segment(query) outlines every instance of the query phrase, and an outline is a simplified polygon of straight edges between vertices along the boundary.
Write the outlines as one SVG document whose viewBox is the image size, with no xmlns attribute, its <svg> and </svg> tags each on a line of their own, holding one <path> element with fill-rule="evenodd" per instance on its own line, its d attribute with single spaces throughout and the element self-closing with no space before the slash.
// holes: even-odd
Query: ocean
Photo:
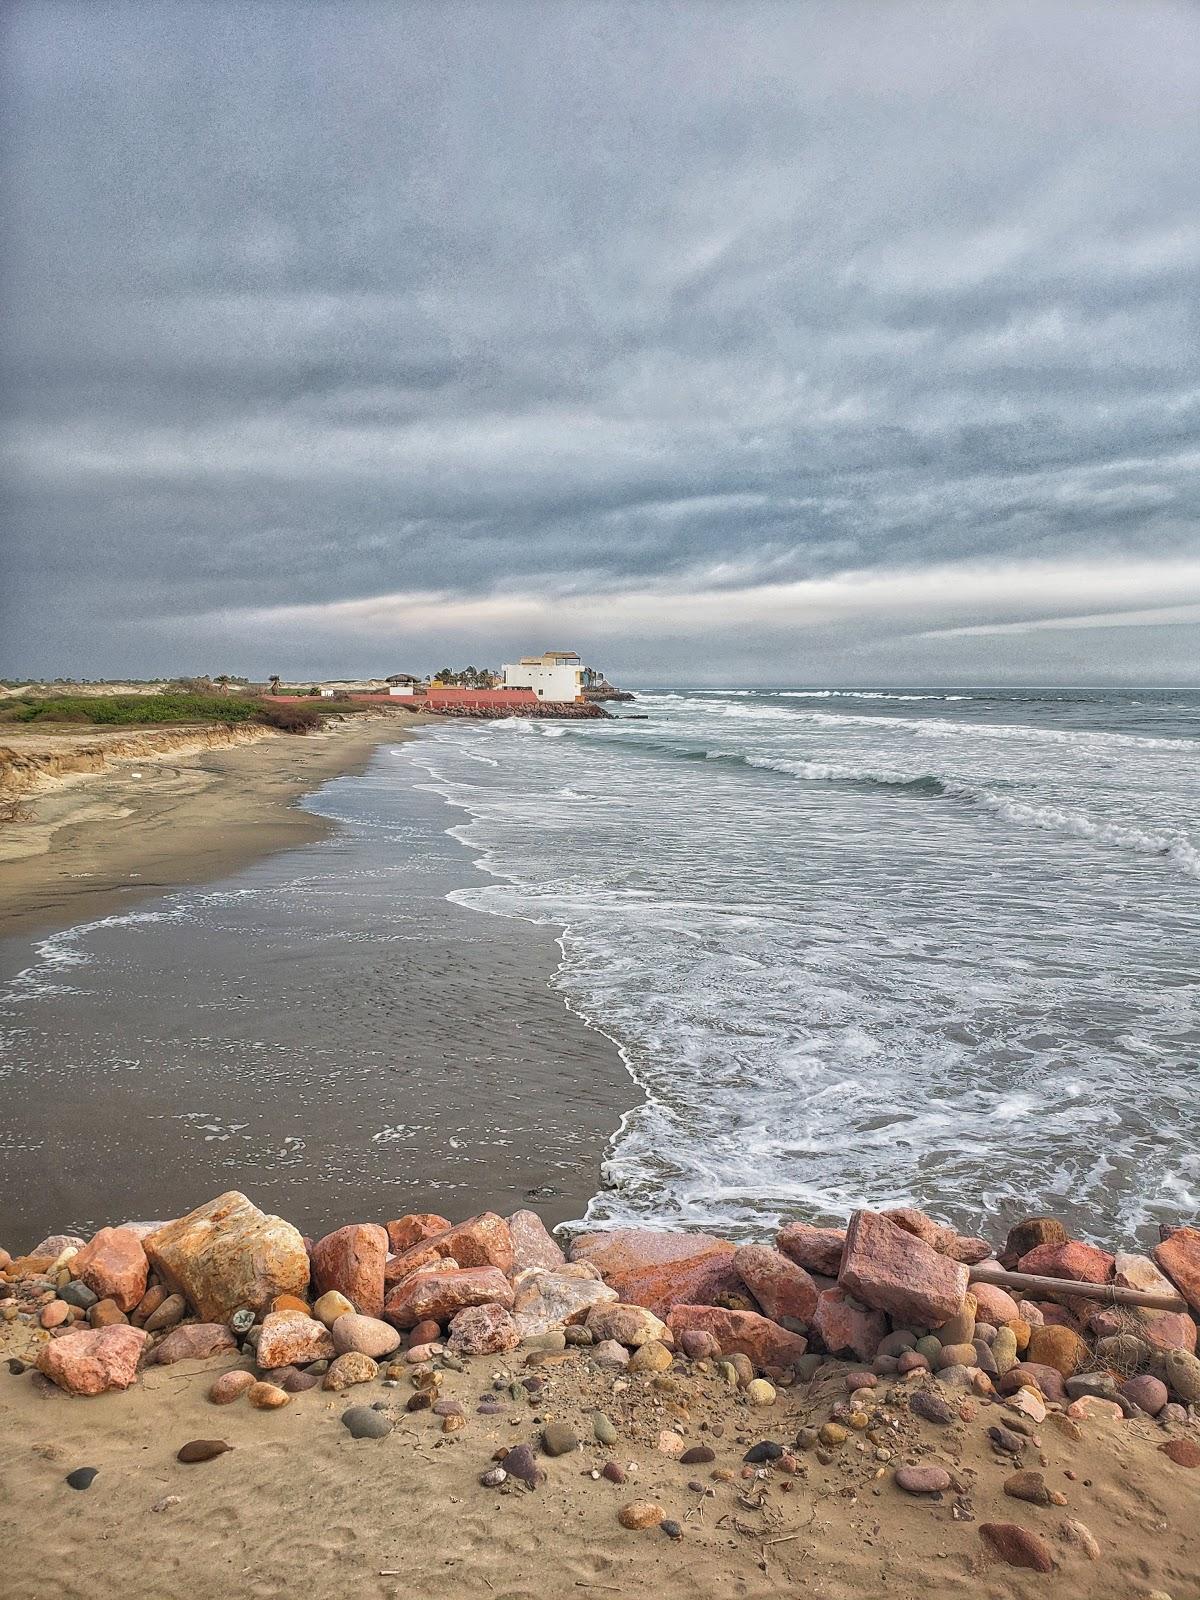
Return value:
<svg viewBox="0 0 1200 1600">
<path fill-rule="evenodd" d="M 613 722 L 460 724 L 437 729 L 389 759 L 418 766 L 460 817 L 454 828 L 491 881 L 453 896 L 476 911 L 531 919 L 563 929 L 556 985 L 568 1004 L 616 1040 L 639 1092 L 609 1150 L 587 1220 L 607 1225 L 659 1222 L 747 1236 L 789 1217 L 840 1220 L 856 1205 L 916 1204 L 991 1236 L 1031 1208 L 1063 1216 L 1081 1235 L 1107 1241 L 1157 1238 L 1157 1222 L 1195 1215 L 1200 1197 L 1200 692 L 1163 690 L 888 691 L 784 688 L 647 692 Z"/>
<path fill-rule="evenodd" d="M 333 780 L 304 803 L 342 825 L 330 838 L 264 860 L 233 877 L 33 941 L 0 941 L 0 1235 L 7 1240 L 178 1211 L 233 1186 L 315 1231 L 353 1217 L 537 1205 L 551 1221 L 685 1226 L 763 1238 L 784 1218 L 839 1222 L 856 1205 L 912 1204 L 994 1239 L 1018 1216 L 1048 1211 L 1097 1242 L 1153 1241 L 1159 1222 L 1193 1218 L 1200 1203 L 1200 693 L 1159 690 L 894 691 L 784 688 L 645 692 L 607 721 L 446 723 L 377 750 L 366 772 Z"/>
</svg>

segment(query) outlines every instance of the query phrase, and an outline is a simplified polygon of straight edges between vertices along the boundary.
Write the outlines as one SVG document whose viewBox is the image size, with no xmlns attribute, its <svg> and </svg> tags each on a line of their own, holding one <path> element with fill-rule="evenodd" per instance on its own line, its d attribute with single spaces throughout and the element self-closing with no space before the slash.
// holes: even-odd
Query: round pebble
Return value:
<svg viewBox="0 0 1200 1600">
<path fill-rule="evenodd" d="M 392 1430 L 392 1423 L 386 1415 L 367 1406 L 354 1406 L 342 1413 L 341 1421 L 354 1439 L 378 1439 L 386 1437 Z"/>
<path fill-rule="evenodd" d="M 85 1490 L 89 1488 L 97 1475 L 99 1469 L 91 1466 L 85 1466 L 73 1470 L 66 1477 L 65 1481 L 72 1488 L 76 1490 Z"/>
</svg>

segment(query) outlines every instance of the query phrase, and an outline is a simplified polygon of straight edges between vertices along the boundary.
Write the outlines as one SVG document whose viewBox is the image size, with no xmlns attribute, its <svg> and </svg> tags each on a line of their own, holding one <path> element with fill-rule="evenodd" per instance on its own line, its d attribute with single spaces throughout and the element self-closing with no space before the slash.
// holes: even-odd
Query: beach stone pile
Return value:
<svg viewBox="0 0 1200 1600">
<path fill-rule="evenodd" d="M 128 1389 L 146 1365 L 241 1357 L 248 1365 L 215 1378 L 212 1402 L 276 1410 L 310 1387 L 339 1392 L 370 1381 L 421 1381 L 409 1406 L 437 1403 L 437 1370 L 524 1349 L 530 1361 L 554 1361 L 572 1346 L 586 1346 L 593 1369 L 669 1383 L 676 1362 L 708 1363 L 756 1408 L 771 1408 L 779 1387 L 805 1383 L 843 1362 L 850 1423 L 881 1384 L 901 1385 L 915 1418 L 935 1427 L 952 1424 L 965 1400 L 982 1399 L 1002 1406 L 1011 1426 L 1041 1426 L 1052 1413 L 1067 1423 L 1155 1418 L 1165 1429 L 1193 1428 L 1200 1417 L 1200 1228 L 1166 1227 L 1151 1254 L 1111 1253 L 1070 1237 L 1053 1217 L 1027 1218 L 1009 1231 L 998 1264 L 1063 1282 L 1055 1298 L 1021 1299 L 996 1284 L 970 1280 L 970 1268 L 994 1257 L 987 1241 L 963 1236 L 915 1209 L 856 1210 L 844 1229 L 788 1222 L 770 1243 L 737 1244 L 705 1233 L 646 1228 L 580 1233 L 565 1252 L 533 1211 L 485 1212 L 458 1223 L 433 1212 L 343 1225 L 314 1241 L 233 1190 L 175 1220 L 100 1228 L 91 1238 L 54 1234 L 18 1258 L 0 1249 L 0 1319 L 25 1333 L 30 1359 L 10 1358 L 10 1369 L 74 1396 Z M 1128 1307 L 1069 1293 L 1072 1283 L 1131 1287 L 1182 1296 L 1187 1312 Z M 934 1478 L 908 1472 L 899 1485 L 908 1494 L 931 1493 Z M 831 1415 L 822 1449 L 835 1449 L 845 1420 Z M 447 1409 L 444 1431 L 455 1432 L 466 1419 Z"/>
</svg>

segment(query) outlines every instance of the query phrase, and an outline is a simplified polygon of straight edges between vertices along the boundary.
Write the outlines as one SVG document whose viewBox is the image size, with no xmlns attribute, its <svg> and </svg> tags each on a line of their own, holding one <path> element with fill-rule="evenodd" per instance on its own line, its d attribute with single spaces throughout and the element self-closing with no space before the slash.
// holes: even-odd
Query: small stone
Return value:
<svg viewBox="0 0 1200 1600">
<path fill-rule="evenodd" d="M 656 1447 L 660 1453 L 672 1459 L 679 1459 L 685 1451 L 685 1441 L 680 1434 L 672 1430 L 662 1430 L 659 1434 Z"/>
<path fill-rule="evenodd" d="M 688 1447 L 679 1458 L 681 1464 L 692 1465 L 712 1462 L 715 1458 L 715 1452 L 710 1446 L 702 1445 Z"/>
<path fill-rule="evenodd" d="M 39 1323 L 42 1328 L 47 1330 L 61 1326 L 67 1321 L 70 1314 L 71 1308 L 68 1302 L 62 1299 L 54 1299 L 44 1306 L 39 1315 Z"/>
<path fill-rule="evenodd" d="M 1101 1554 L 1099 1543 L 1085 1524 L 1073 1519 L 1064 1519 L 1057 1530 L 1062 1541 L 1092 1561 L 1098 1560 Z"/>
<path fill-rule="evenodd" d="M 637 1348 L 630 1357 L 628 1365 L 630 1371 L 637 1373 L 657 1373 L 667 1370 L 672 1364 L 673 1354 L 664 1344 L 656 1340 L 650 1340 Z"/>
<path fill-rule="evenodd" d="M 1073 1400 L 1067 1408 L 1066 1415 L 1070 1418 L 1080 1420 L 1091 1418 L 1101 1418 L 1118 1422 L 1124 1421 L 1125 1410 L 1117 1400 L 1089 1394 Z M 1024 1390 L 1019 1393 L 1025 1396 L 1030 1391 Z"/>
<path fill-rule="evenodd" d="M 551 1422 L 543 1428 L 541 1438 L 542 1447 L 546 1454 L 555 1457 L 573 1452 L 579 1448 L 579 1441 L 571 1426 L 561 1422 Z"/>
<path fill-rule="evenodd" d="M 1011 1497 L 1037 1505 L 1047 1505 L 1052 1503 L 1050 1490 L 1041 1472 L 1032 1470 L 1020 1470 L 1004 1481 L 1003 1492 Z"/>
<path fill-rule="evenodd" d="M 624 1468 L 614 1461 L 609 1461 L 601 1470 L 601 1476 L 608 1481 L 618 1484 L 624 1484 L 627 1480 L 627 1475 Z"/>
<path fill-rule="evenodd" d="M 1176 1465 L 1187 1468 L 1200 1468 L 1200 1446 L 1194 1440 L 1185 1438 L 1175 1438 L 1162 1444 L 1157 1448 Z"/>
<path fill-rule="evenodd" d="M 167 1495 L 157 1500 L 151 1504 L 151 1508 L 152 1512 L 160 1513 L 177 1505 L 182 1503 L 182 1497 L 175 1495 Z"/>
<path fill-rule="evenodd" d="M 832 1422 L 827 1422 L 820 1429 L 818 1435 L 819 1442 L 827 1446 L 835 1446 L 843 1444 L 848 1437 L 847 1430 L 839 1424 Z"/>
<path fill-rule="evenodd" d="M 499 1465 L 480 1475 L 480 1486 L 491 1489 L 500 1487 L 506 1480 L 508 1475 L 505 1469 Z"/>
<path fill-rule="evenodd" d="M 905 1466 L 897 1469 L 894 1474 L 894 1480 L 900 1488 L 908 1493 L 916 1495 L 939 1493 L 951 1488 L 952 1480 L 950 1475 L 944 1468 L 934 1465 L 927 1466 Z"/>
<path fill-rule="evenodd" d="M 909 1398 L 910 1410 L 926 1420 L 943 1425 L 951 1424 L 956 1418 L 956 1413 L 948 1401 L 929 1391 L 919 1390 Z"/>
<path fill-rule="evenodd" d="M 632 1530 L 642 1530 L 661 1524 L 666 1518 L 665 1509 L 657 1503 L 649 1500 L 638 1500 L 627 1503 L 618 1513 L 618 1521 L 622 1527 Z"/>
<path fill-rule="evenodd" d="M 351 1312 L 336 1319 L 330 1331 L 335 1352 L 339 1355 L 353 1352 L 363 1354 L 376 1361 L 380 1361 L 400 1348 L 401 1335 L 389 1324 L 378 1318 Z"/>
<path fill-rule="evenodd" d="M 342 1413 L 341 1421 L 354 1439 L 378 1439 L 386 1437 L 392 1430 L 392 1422 L 385 1414 L 367 1406 L 354 1406 Z"/>
<path fill-rule="evenodd" d="M 1166 1384 L 1156 1377 L 1149 1374 L 1142 1374 L 1125 1381 L 1120 1387 L 1120 1392 L 1140 1410 L 1151 1416 L 1157 1416 L 1169 1402 L 1169 1394 Z"/>
<path fill-rule="evenodd" d="M 682 1539 L 683 1535 L 682 1525 L 674 1519 L 664 1519 L 659 1525 L 662 1533 L 674 1540 Z"/>
<path fill-rule="evenodd" d="M 170 1330 L 187 1314 L 187 1303 L 185 1297 L 180 1294 L 171 1294 L 166 1296 L 146 1318 L 143 1325 L 149 1333 Z M 253 1313 L 249 1313 L 251 1321 L 250 1326 L 253 1322 Z"/>
<path fill-rule="evenodd" d="M 979 1534 L 996 1556 L 1011 1566 L 1030 1569 L 1044 1573 L 1054 1570 L 1056 1564 L 1049 1547 L 1040 1536 L 1015 1524 L 1005 1523 L 984 1523 L 979 1526 Z"/>
<path fill-rule="evenodd" d="M 338 1393 L 348 1387 L 374 1380 L 378 1375 L 379 1369 L 377 1363 L 368 1356 L 356 1351 L 351 1351 L 338 1357 L 330 1363 L 322 1381 L 323 1389 Z"/>
<path fill-rule="evenodd" d="M 258 1380 L 247 1391 L 247 1398 L 251 1406 L 259 1410 L 278 1409 L 288 1404 L 290 1397 L 287 1391 L 273 1383 Z"/>
<path fill-rule="evenodd" d="M 545 1478 L 545 1473 L 539 1466 L 531 1446 L 527 1444 L 519 1444 L 509 1451 L 504 1458 L 504 1466 L 509 1475 L 525 1483 L 531 1488 L 535 1488 Z"/>
<path fill-rule="evenodd" d="M 243 1336 L 253 1328 L 255 1321 L 255 1313 L 251 1308 L 242 1307 L 235 1310 L 229 1318 L 229 1326 L 234 1335 Z"/>
<path fill-rule="evenodd" d="M 747 1399 L 751 1405 L 758 1407 L 764 1407 L 772 1405 L 776 1398 L 776 1388 L 765 1379 L 757 1378 L 747 1384 L 745 1391 Z"/>
<path fill-rule="evenodd" d="M 60 1298 L 78 1309 L 86 1311 L 97 1302 L 99 1296 L 88 1286 L 81 1281 L 76 1280 L 67 1283 L 60 1291 Z"/>
<path fill-rule="evenodd" d="M 744 1463 L 754 1465 L 777 1460 L 784 1454 L 784 1446 L 776 1441 L 764 1440 L 752 1446 L 743 1457 Z"/>
<path fill-rule="evenodd" d="M 334 1288 L 322 1294 L 314 1303 L 311 1315 L 331 1330 L 335 1322 L 344 1315 L 357 1314 L 355 1306 L 344 1294 Z"/>
<path fill-rule="evenodd" d="M 234 1448 L 227 1441 L 215 1439 L 196 1439 L 186 1443 L 177 1451 L 176 1458 L 180 1463 L 193 1464 L 211 1460 Z"/>
<path fill-rule="evenodd" d="M 1000 1425 L 996 1425 L 988 1428 L 988 1437 L 995 1448 L 1001 1452 L 1018 1456 L 1024 1452 L 1024 1440 L 1020 1435 Z"/>
<path fill-rule="evenodd" d="M 212 1403 L 222 1405 L 231 1403 L 249 1391 L 254 1385 L 256 1380 L 250 1371 L 236 1369 L 225 1373 L 216 1379 L 209 1389 L 208 1398 Z"/>
<path fill-rule="evenodd" d="M 85 1466 L 75 1469 L 66 1476 L 65 1481 L 72 1488 L 76 1490 L 84 1490 L 88 1489 L 100 1470 L 95 1467 Z"/>
<path fill-rule="evenodd" d="M 610 1418 L 604 1412 L 595 1412 L 592 1418 L 594 1436 L 598 1442 L 607 1445 L 612 1445 L 616 1443 L 620 1433 Z"/>
</svg>

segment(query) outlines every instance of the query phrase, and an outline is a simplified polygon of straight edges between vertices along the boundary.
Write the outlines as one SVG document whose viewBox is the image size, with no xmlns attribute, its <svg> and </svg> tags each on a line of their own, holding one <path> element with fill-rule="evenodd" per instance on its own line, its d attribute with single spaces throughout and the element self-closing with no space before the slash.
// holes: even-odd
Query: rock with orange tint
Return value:
<svg viewBox="0 0 1200 1600">
<path fill-rule="evenodd" d="M 100 1229 L 72 1259 L 70 1272 L 100 1297 L 114 1300 L 124 1313 L 133 1311 L 146 1293 L 149 1264 L 139 1236 L 130 1229 L 106 1227 Z"/>
<path fill-rule="evenodd" d="M 1019 1272 L 1053 1277 L 1063 1280 L 1101 1284 L 1110 1281 L 1115 1263 L 1114 1256 L 1082 1241 L 1068 1240 L 1063 1242 L 1038 1245 L 1019 1259 L 1018 1268 Z"/>
<path fill-rule="evenodd" d="M 438 1246 L 435 1239 L 426 1239 L 415 1243 L 399 1254 L 391 1256 L 386 1262 L 384 1275 L 385 1293 L 398 1282 L 413 1272 L 429 1266 L 436 1266 L 443 1262 L 452 1261 Z"/>
<path fill-rule="evenodd" d="M 346 1296 L 362 1315 L 378 1318 L 383 1310 L 385 1268 L 389 1247 L 389 1235 L 381 1225 L 360 1223 L 346 1225 L 325 1236 L 314 1245 L 312 1253 L 312 1270 L 317 1296 L 334 1289 Z"/>
<path fill-rule="evenodd" d="M 723 1295 L 744 1293 L 744 1287 L 733 1264 L 734 1246 L 730 1242 L 706 1234 L 640 1229 L 625 1229 L 609 1232 L 581 1235 L 573 1241 L 570 1252 L 571 1262 L 587 1261 L 598 1268 L 604 1281 L 616 1290 L 621 1301 L 641 1305 L 665 1319 L 673 1304 L 710 1305 Z"/>
<path fill-rule="evenodd" d="M 302 1312 L 270 1312 L 263 1320 L 256 1353 L 259 1369 L 267 1370 L 289 1366 L 302 1366 L 314 1361 L 334 1358 L 336 1351 L 331 1334 L 321 1322 Z"/>
<path fill-rule="evenodd" d="M 792 1222 L 780 1229 L 776 1237 L 776 1246 L 794 1262 L 809 1272 L 821 1276 L 835 1278 L 839 1272 L 845 1243 L 845 1229 L 815 1227 L 799 1222 Z"/>
<path fill-rule="evenodd" d="M 974 1281 L 970 1286 L 970 1292 L 976 1300 L 976 1321 L 998 1327 L 1014 1325 L 1021 1320 L 1020 1308 L 1014 1298 L 998 1285 Z"/>
<path fill-rule="evenodd" d="M 521 1271 L 530 1267 L 539 1267 L 556 1272 L 566 1264 L 566 1257 L 538 1216 L 530 1210 L 518 1210 L 507 1219 L 515 1257 L 514 1271 Z"/>
<path fill-rule="evenodd" d="M 290 1311 L 296 1311 L 308 1315 L 312 1315 L 312 1308 L 307 1300 L 295 1295 L 284 1293 L 275 1297 L 271 1304 L 271 1311 L 275 1312 Z"/>
<path fill-rule="evenodd" d="M 715 1339 L 722 1355 L 743 1354 L 758 1368 L 784 1369 L 794 1365 L 807 1352 L 807 1340 L 803 1337 L 789 1332 L 770 1319 L 754 1312 L 730 1310 L 714 1306 L 678 1304 L 672 1308 L 666 1320 L 677 1343 L 685 1333 L 703 1332 Z"/>
<path fill-rule="evenodd" d="M 967 1267 L 937 1252 L 932 1246 L 878 1214 L 865 1209 L 854 1212 L 849 1225 L 838 1279 L 839 1287 L 866 1306 L 889 1313 L 900 1326 L 939 1327 L 963 1308 L 968 1282 Z"/>
<path fill-rule="evenodd" d="M 168 1223 L 145 1239 L 145 1251 L 154 1269 L 171 1289 L 184 1295 L 204 1321 L 225 1321 L 242 1306 L 261 1314 L 278 1294 L 289 1293 L 303 1299 L 308 1289 L 310 1268 L 304 1241 L 298 1230 L 285 1220 L 263 1213 L 238 1191 L 229 1191 L 184 1217 Z"/>
<path fill-rule="evenodd" d="M 779 1250 L 766 1245 L 751 1244 L 738 1247 L 734 1256 L 734 1267 L 765 1315 L 777 1321 L 785 1317 L 792 1318 L 806 1326 L 810 1323 L 817 1305 L 818 1289 L 808 1272 Z"/>
<path fill-rule="evenodd" d="M 1065 1326 L 1044 1325 L 1032 1330 L 1027 1355 L 1027 1364 L 1043 1365 L 1056 1370 L 1064 1379 L 1072 1376 L 1086 1366 L 1090 1360 L 1090 1352 L 1087 1344 L 1074 1330 Z"/>
<path fill-rule="evenodd" d="M 1040 1535 L 1012 1523 L 984 1523 L 979 1526 L 980 1536 L 993 1554 L 1010 1566 L 1029 1569 L 1041 1573 L 1049 1573 L 1055 1569 L 1056 1563 L 1050 1547 Z"/>
<path fill-rule="evenodd" d="M 437 1234 L 421 1239 L 386 1263 L 386 1282 L 389 1287 L 410 1273 L 443 1258 L 451 1259 L 462 1267 L 494 1266 L 506 1274 L 514 1270 L 516 1262 L 515 1248 L 507 1222 L 496 1213 L 486 1212 Z"/>
<path fill-rule="evenodd" d="M 882 1312 L 865 1307 L 854 1301 L 839 1288 L 821 1290 L 809 1330 L 818 1336 L 826 1351 L 832 1355 L 853 1356 L 863 1361 L 872 1362 L 887 1331 L 887 1320 Z"/>
<path fill-rule="evenodd" d="M 385 1224 L 391 1251 L 399 1255 L 427 1239 L 447 1232 L 452 1226 L 450 1220 L 437 1214 L 409 1214 Z"/>
<path fill-rule="evenodd" d="M 1200 1228 L 1184 1226 L 1172 1229 L 1167 1237 L 1154 1247 L 1152 1254 L 1155 1262 L 1196 1314 L 1200 1315 Z"/>
<path fill-rule="evenodd" d="M 92 1328 L 98 1329 L 127 1324 L 128 1318 L 112 1298 L 105 1298 L 94 1303 L 87 1311 L 87 1318 Z"/>
<path fill-rule="evenodd" d="M 385 1319 L 404 1331 L 428 1319 L 443 1325 L 460 1311 L 472 1306 L 492 1304 L 511 1310 L 514 1302 L 513 1288 L 501 1270 L 493 1265 L 474 1268 L 463 1268 L 447 1272 L 430 1266 L 412 1274 L 396 1285 L 388 1296 L 384 1310 Z"/>
<path fill-rule="evenodd" d="M 62 1326 L 68 1321 L 72 1309 L 68 1303 L 59 1299 L 55 1299 L 43 1306 L 39 1314 L 39 1322 L 41 1327 L 48 1330 Z"/>
<path fill-rule="evenodd" d="M 154 1359 L 159 1365 L 168 1365 L 180 1360 L 201 1360 L 236 1348 L 236 1341 L 226 1324 L 187 1323 L 172 1329 L 155 1348 Z"/>
<path fill-rule="evenodd" d="M 149 1339 L 144 1330 L 121 1324 L 100 1329 L 71 1332 L 43 1346 L 37 1357 L 38 1370 L 71 1395 L 92 1396 L 116 1389 L 128 1389 L 136 1380 L 139 1360 Z"/>
</svg>

